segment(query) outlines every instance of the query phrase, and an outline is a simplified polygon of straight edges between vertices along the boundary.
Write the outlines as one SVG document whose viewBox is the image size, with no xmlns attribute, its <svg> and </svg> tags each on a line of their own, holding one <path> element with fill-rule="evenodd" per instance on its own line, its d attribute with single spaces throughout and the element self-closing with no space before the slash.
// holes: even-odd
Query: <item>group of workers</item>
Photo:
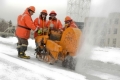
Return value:
<svg viewBox="0 0 120 80">
<path fill-rule="evenodd" d="M 30 36 L 30 31 L 33 30 L 34 32 L 34 38 L 38 36 L 38 35 L 42 35 L 44 31 L 45 32 L 49 32 L 49 30 L 59 31 L 61 32 L 65 30 L 66 28 L 70 27 L 77 28 L 77 26 L 69 16 L 66 16 L 65 19 L 65 26 L 63 27 L 60 20 L 56 18 L 57 13 L 55 11 L 51 11 L 49 14 L 49 20 L 47 20 L 47 16 L 48 14 L 47 10 L 42 10 L 40 13 L 38 18 L 37 18 L 33 21 L 31 17 L 35 12 L 35 7 L 33 6 L 29 6 L 31 7 L 27 7 L 23 14 L 19 15 L 17 19 L 17 26 L 15 34 L 18 40 L 17 46 L 18 56 L 18 57 L 28 59 L 26 58 L 30 58 L 30 56 L 27 56 L 25 53 L 25 52 L 27 49 L 28 44 L 28 40 Z"/>
</svg>

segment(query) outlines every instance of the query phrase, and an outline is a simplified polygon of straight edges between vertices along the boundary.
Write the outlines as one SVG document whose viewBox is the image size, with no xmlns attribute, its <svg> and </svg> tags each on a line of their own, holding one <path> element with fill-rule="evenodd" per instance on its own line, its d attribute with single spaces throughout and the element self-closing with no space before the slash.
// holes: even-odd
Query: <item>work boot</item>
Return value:
<svg viewBox="0 0 120 80">
<path fill-rule="evenodd" d="M 30 59 L 30 56 L 26 56 L 25 52 L 27 49 L 27 45 L 23 44 L 22 45 L 20 48 L 20 58 L 29 59 Z"/>
<path fill-rule="evenodd" d="M 19 57 L 25 59 L 30 59 L 30 56 L 26 56 L 26 54 L 21 52 Z"/>
<path fill-rule="evenodd" d="M 21 45 L 17 44 L 17 45 L 18 57 L 20 56 L 20 49 Z"/>
<path fill-rule="evenodd" d="M 29 58 L 30 60 L 30 56 L 27 56 L 24 51 L 24 56 Z"/>
<path fill-rule="evenodd" d="M 18 52 L 18 57 L 20 57 L 20 53 L 19 48 L 17 48 Z"/>
</svg>

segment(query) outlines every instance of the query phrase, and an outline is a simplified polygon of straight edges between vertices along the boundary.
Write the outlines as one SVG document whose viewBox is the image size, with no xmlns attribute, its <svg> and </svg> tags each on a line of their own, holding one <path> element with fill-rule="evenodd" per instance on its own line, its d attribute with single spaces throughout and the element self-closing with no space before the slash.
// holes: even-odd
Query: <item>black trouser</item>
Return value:
<svg viewBox="0 0 120 80">
<path fill-rule="evenodd" d="M 26 39 L 21 38 L 17 37 L 18 41 L 17 45 L 18 55 L 22 52 L 23 53 L 27 50 L 28 42 L 28 40 Z"/>
<path fill-rule="evenodd" d="M 17 37 L 18 41 L 18 44 L 21 45 L 23 44 L 28 45 L 28 40 L 26 39 L 21 38 Z"/>
</svg>

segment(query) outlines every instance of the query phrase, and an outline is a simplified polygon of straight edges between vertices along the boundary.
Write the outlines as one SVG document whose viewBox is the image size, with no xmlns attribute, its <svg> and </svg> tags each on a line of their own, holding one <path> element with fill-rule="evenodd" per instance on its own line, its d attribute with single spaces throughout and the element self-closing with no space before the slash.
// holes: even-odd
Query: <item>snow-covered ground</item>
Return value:
<svg viewBox="0 0 120 80">
<path fill-rule="evenodd" d="M 108 48 L 102 48 L 98 47 L 93 50 L 93 55 L 92 53 L 91 59 L 96 60 L 97 60 L 107 63 L 105 62 L 110 62 L 111 63 L 120 65 L 120 48 L 112 48 L 114 47 Z"/>
<path fill-rule="evenodd" d="M 12 45 L 16 45 L 17 41 L 18 40 L 14 37 L 6 38 L 1 38 L 0 36 L 0 79 L 3 80 L 87 80 L 85 75 L 82 75 L 74 72 L 67 69 L 64 69 L 61 67 L 56 66 L 47 64 L 47 63 L 42 62 L 37 60 L 34 55 L 34 51 L 35 45 L 34 40 L 30 39 L 29 40 L 29 47 L 33 48 L 33 50 L 29 51 L 27 51 L 28 55 L 30 55 L 32 58 L 29 60 L 21 59 L 17 57 L 17 52 L 15 48 L 15 46 L 10 46 Z M 120 65 L 120 49 L 118 48 L 103 48 L 97 47 L 93 49 L 92 54 L 90 59 L 95 61 L 99 61 L 105 63 L 109 62 L 110 63 Z M 97 76 L 104 80 L 120 80 L 120 78 L 118 76 L 114 76 L 106 73 L 90 71 L 91 75 Z M 93 80 L 95 80 L 94 78 Z"/>
<path fill-rule="evenodd" d="M 27 54 L 31 56 L 31 59 L 29 60 L 21 59 L 17 57 L 17 49 L 16 51 L 15 46 L 11 46 L 11 45 L 15 45 L 17 43 L 17 39 L 15 38 L 1 38 L 0 36 L 0 80 L 87 80 L 85 76 L 79 74 L 72 71 L 70 71 L 66 69 L 66 70 L 59 67 L 53 66 L 55 65 L 50 65 L 46 63 L 46 64 L 43 62 L 38 61 L 35 57 L 34 53 L 33 53 L 34 51 L 30 50 L 32 51 L 28 51 L 26 52 L 31 54 Z M 31 40 L 30 38 L 29 43 L 30 43 L 29 46 L 30 47 L 34 48 L 35 47 L 34 40 Z"/>
<path fill-rule="evenodd" d="M 104 62 L 110 62 L 115 64 L 119 64 L 120 66 L 120 48 L 115 48 L 111 47 L 107 48 L 108 47 L 104 48 L 97 47 L 93 49 L 91 59 L 96 60 L 98 60 Z M 4 38 L 0 37 L 0 42 L 11 44 L 16 44 L 17 42 L 17 41 L 16 37 L 10 37 L 6 39 L 7 38 Z M 30 47 L 34 49 L 35 48 L 35 44 L 33 39 L 29 39 L 28 41 L 29 43 L 28 47 Z"/>
</svg>

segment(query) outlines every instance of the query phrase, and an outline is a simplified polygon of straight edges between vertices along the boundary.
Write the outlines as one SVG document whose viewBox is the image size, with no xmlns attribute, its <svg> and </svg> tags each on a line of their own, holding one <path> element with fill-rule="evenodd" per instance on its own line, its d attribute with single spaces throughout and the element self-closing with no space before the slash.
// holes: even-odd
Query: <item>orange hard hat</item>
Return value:
<svg viewBox="0 0 120 80">
<path fill-rule="evenodd" d="M 47 10 L 42 10 L 41 13 L 46 13 L 47 15 Z"/>
<path fill-rule="evenodd" d="M 67 16 L 65 18 L 65 23 L 67 21 L 71 21 L 72 20 L 71 17 Z"/>
<path fill-rule="evenodd" d="M 52 13 L 53 14 L 57 15 L 55 11 L 51 11 L 49 15 L 49 17 Z"/>
<path fill-rule="evenodd" d="M 34 6 L 31 6 L 27 8 L 31 10 L 34 12 L 35 12 L 35 7 Z"/>
</svg>

